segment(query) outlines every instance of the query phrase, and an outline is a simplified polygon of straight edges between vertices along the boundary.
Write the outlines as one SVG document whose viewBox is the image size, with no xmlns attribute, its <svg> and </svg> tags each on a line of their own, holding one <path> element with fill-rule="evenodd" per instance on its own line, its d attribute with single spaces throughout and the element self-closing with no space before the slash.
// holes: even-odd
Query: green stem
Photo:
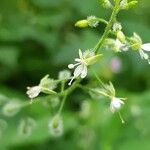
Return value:
<svg viewBox="0 0 150 150">
<path fill-rule="evenodd" d="M 113 11 L 109 21 L 105 29 L 105 31 L 101 38 L 100 39 L 97 44 L 94 48 L 95 53 L 97 54 L 99 49 L 100 49 L 105 40 L 109 34 L 109 30 L 110 31 L 113 24 L 116 18 L 116 16 L 119 10 L 119 6 L 120 0 L 116 0 L 115 5 L 113 9 Z"/>
<path fill-rule="evenodd" d="M 97 18 L 98 21 L 103 23 L 107 25 L 108 23 L 109 22 L 101 18 Z"/>
<path fill-rule="evenodd" d="M 68 95 L 78 86 L 78 84 L 81 80 L 82 79 L 77 79 L 70 88 L 68 88 L 65 92 L 64 90 L 64 95 L 59 109 L 58 112 L 59 116 L 62 110 Z"/>
<path fill-rule="evenodd" d="M 61 93 L 64 91 L 65 87 L 65 81 L 62 81 L 61 84 Z"/>
<path fill-rule="evenodd" d="M 102 86 L 103 88 L 107 90 L 107 89 L 104 83 L 103 82 L 98 76 L 94 70 L 92 70 L 96 78 Z"/>
<path fill-rule="evenodd" d="M 66 100 L 68 95 L 66 94 L 68 93 L 66 93 L 63 98 L 59 109 L 58 112 L 58 114 L 59 116 L 62 110 Z"/>
</svg>

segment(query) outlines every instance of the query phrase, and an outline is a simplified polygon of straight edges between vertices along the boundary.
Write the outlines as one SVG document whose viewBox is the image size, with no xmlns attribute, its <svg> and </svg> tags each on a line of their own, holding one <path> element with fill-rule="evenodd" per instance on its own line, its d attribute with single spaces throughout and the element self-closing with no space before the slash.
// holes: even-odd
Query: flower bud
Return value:
<svg viewBox="0 0 150 150">
<path fill-rule="evenodd" d="M 88 27 L 88 21 L 86 20 L 79 20 L 81 21 L 77 21 L 75 24 L 76 28 L 77 27 L 83 28 Z"/>
<path fill-rule="evenodd" d="M 108 0 L 101 0 L 100 2 L 103 7 L 108 9 L 113 7 L 110 1 Z"/>
<path fill-rule="evenodd" d="M 72 76 L 71 75 L 70 71 L 66 70 L 62 70 L 64 71 L 60 71 L 59 74 L 58 78 L 61 80 L 68 79 Z"/>
<path fill-rule="evenodd" d="M 7 103 L 6 103 L 2 109 L 2 113 L 6 116 L 11 117 L 17 114 L 20 110 L 20 103 L 17 101 L 11 101 Z"/>
<path fill-rule="evenodd" d="M 128 40 L 130 40 L 131 48 L 134 50 L 139 50 L 142 44 L 142 40 L 138 34 L 134 33 L 133 36 Z"/>
<path fill-rule="evenodd" d="M 122 31 L 118 31 L 117 34 L 117 38 L 120 42 L 124 43 L 125 41 L 125 36 L 123 32 Z"/>
<path fill-rule="evenodd" d="M 34 119 L 27 117 L 29 118 L 22 119 L 20 122 L 18 130 L 19 134 L 23 136 L 30 136 L 32 132 L 36 125 L 36 123 Z"/>
<path fill-rule="evenodd" d="M 116 32 L 123 30 L 122 29 L 122 27 L 120 23 L 119 22 L 115 22 L 113 25 L 113 31 Z"/>
<path fill-rule="evenodd" d="M 50 121 L 48 125 L 49 131 L 51 135 L 57 137 L 62 135 L 63 133 L 63 122 L 61 118 L 59 118 L 61 117 L 57 115 L 53 117 Z"/>
<path fill-rule="evenodd" d="M 139 2 L 135 0 L 128 3 L 128 1 L 126 0 L 122 0 L 120 3 L 120 9 L 129 9 L 135 7 L 135 5 Z"/>
<path fill-rule="evenodd" d="M 128 1 L 126 0 L 122 0 L 120 3 L 120 9 L 128 9 Z"/>
</svg>

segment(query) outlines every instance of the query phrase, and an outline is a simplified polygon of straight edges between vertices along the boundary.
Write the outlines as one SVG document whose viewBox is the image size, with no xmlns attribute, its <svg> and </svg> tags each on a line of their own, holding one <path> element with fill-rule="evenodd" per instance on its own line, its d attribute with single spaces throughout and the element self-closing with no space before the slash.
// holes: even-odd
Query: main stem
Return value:
<svg viewBox="0 0 150 150">
<path fill-rule="evenodd" d="M 113 11 L 109 21 L 105 29 L 105 32 L 104 33 L 94 48 L 95 54 L 97 54 L 99 49 L 100 49 L 103 44 L 104 41 L 107 37 L 109 33 L 109 31 L 110 31 L 113 24 L 116 18 L 117 12 L 118 14 L 119 8 L 120 0 L 116 0 L 115 5 L 113 9 Z"/>
</svg>

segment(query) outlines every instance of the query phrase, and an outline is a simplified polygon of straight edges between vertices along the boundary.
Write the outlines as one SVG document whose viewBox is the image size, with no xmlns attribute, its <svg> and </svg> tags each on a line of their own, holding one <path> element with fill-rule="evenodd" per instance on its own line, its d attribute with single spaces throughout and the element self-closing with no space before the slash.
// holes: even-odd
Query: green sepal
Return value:
<svg viewBox="0 0 150 150">
<path fill-rule="evenodd" d="M 47 88 L 42 87 L 41 89 L 41 93 L 42 92 L 46 94 L 50 94 L 53 95 L 58 93 L 54 91 Z"/>
<path fill-rule="evenodd" d="M 87 65 L 91 65 L 97 62 L 103 55 L 102 54 L 98 54 L 92 57 L 90 57 L 85 60 L 87 64 Z"/>
</svg>

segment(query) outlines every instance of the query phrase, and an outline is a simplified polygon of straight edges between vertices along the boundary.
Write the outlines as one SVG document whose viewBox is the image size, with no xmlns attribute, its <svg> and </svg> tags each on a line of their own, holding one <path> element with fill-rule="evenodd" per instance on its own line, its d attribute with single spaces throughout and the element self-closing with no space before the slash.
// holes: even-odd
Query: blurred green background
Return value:
<svg viewBox="0 0 150 150">
<path fill-rule="evenodd" d="M 94 46 L 103 32 L 105 27 L 102 23 L 97 29 L 76 29 L 73 24 L 78 20 L 85 18 L 90 15 L 93 15 L 109 19 L 111 12 L 102 8 L 99 4 L 98 0 L 9 0 L 0 0 L 0 111 L 0 149 L 5 150 L 87 150 L 150 150 L 150 71 L 149 66 L 146 61 L 141 60 L 138 54 L 130 51 L 125 53 L 115 54 L 111 51 L 103 52 L 105 55 L 101 62 L 94 66 L 101 77 L 107 81 L 112 80 L 118 92 L 118 96 L 127 97 L 128 99 L 122 111 L 122 115 L 127 123 L 122 124 L 117 114 L 112 114 L 109 110 L 109 104 L 105 103 L 105 99 L 93 100 L 85 93 L 81 93 L 78 89 L 68 98 L 62 115 L 64 122 L 64 134 L 60 137 L 52 137 L 48 131 L 48 122 L 52 115 L 58 110 L 58 106 L 54 108 L 51 106 L 53 102 L 47 102 L 47 98 L 41 96 L 41 102 L 24 108 L 16 115 L 12 117 L 5 116 L 2 110 L 5 103 L 9 101 L 18 100 L 24 102 L 29 101 L 25 93 L 27 86 L 37 85 L 40 79 L 46 74 L 50 74 L 51 77 L 56 79 L 60 70 L 66 69 L 68 64 L 73 62 L 73 58 L 77 56 L 78 48 L 87 49 Z M 139 0 L 138 6 L 134 9 L 127 11 L 123 11 L 119 14 L 118 19 L 123 25 L 123 31 L 130 37 L 133 32 L 137 32 L 142 38 L 145 43 L 150 42 L 150 0 Z M 36 125 L 32 132 L 29 136 L 23 136 L 18 133 L 19 125 L 21 118 L 31 117 L 36 121 Z M 4 128 L 3 118 L 7 123 L 7 127 Z M 84 82 L 86 84 L 89 79 L 88 77 Z M 89 77 L 93 77 L 92 73 L 89 73 Z M 116 69 L 115 63 L 118 64 Z"/>
</svg>

